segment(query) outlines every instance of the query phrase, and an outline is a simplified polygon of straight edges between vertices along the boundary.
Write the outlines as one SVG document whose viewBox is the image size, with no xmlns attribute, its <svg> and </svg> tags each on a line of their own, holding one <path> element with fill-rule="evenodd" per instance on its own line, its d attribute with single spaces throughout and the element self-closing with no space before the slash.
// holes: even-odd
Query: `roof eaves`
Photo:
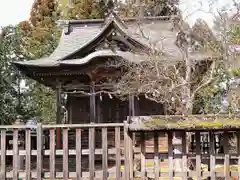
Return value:
<svg viewBox="0 0 240 180">
<path fill-rule="evenodd" d="M 16 66 L 21 66 L 36 67 L 55 67 L 59 66 L 59 62 L 57 61 L 50 61 L 46 63 L 44 63 L 42 59 L 36 59 L 38 60 L 23 61 L 12 62 L 12 64 L 14 64 Z"/>
</svg>

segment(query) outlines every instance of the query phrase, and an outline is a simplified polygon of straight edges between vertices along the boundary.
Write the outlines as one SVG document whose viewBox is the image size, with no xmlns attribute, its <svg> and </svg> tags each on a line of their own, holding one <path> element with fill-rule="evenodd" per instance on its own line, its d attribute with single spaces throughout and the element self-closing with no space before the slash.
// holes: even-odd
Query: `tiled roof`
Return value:
<svg viewBox="0 0 240 180">
<path fill-rule="evenodd" d="M 89 27 L 82 26 L 78 27 L 74 27 L 74 30 L 69 34 L 65 34 L 64 30 L 63 29 L 62 35 L 60 39 L 60 41 L 57 47 L 54 51 L 49 57 L 45 57 L 37 60 L 34 60 L 19 62 L 16 63 L 26 65 L 33 66 L 56 66 L 60 63 L 58 61 L 70 54 L 73 53 L 78 50 L 86 44 L 96 37 L 97 37 L 101 30 L 100 26 L 95 26 Z"/>
<path fill-rule="evenodd" d="M 90 61 L 94 58 L 98 56 L 103 56 L 103 54 L 99 54 L 99 52 L 97 52 L 77 60 L 77 61 L 66 58 L 71 54 L 73 54 L 77 52 L 81 52 L 81 49 L 86 46 L 98 37 L 105 31 L 112 22 L 115 26 L 129 38 L 138 43 L 146 47 L 159 49 L 171 59 L 181 58 L 182 55 L 179 49 L 175 44 L 176 36 L 176 31 L 172 30 L 171 22 L 167 20 L 162 20 L 162 18 L 147 18 L 142 21 L 139 27 L 137 19 L 128 19 L 125 21 L 121 21 L 115 17 L 110 17 L 106 21 L 102 20 L 82 21 L 69 21 L 70 26 L 69 32 L 63 31 L 60 41 L 58 46 L 52 54 L 48 57 L 36 60 L 19 62 L 14 63 L 18 65 L 29 66 L 34 66 L 45 67 L 58 66 L 61 64 L 68 64 L 74 61 L 74 64 L 80 65 L 86 63 L 86 60 Z M 197 60 L 201 60 L 211 55 L 199 53 L 190 54 L 190 58 Z M 104 54 L 107 56 L 109 55 L 113 56 L 117 55 L 112 52 L 108 51 L 108 54 Z"/>
<path fill-rule="evenodd" d="M 168 21 L 152 21 L 152 22 L 141 24 L 140 26 L 136 24 L 131 24 L 127 30 L 127 34 L 135 39 L 139 42 L 151 48 L 154 48 L 162 52 L 170 59 L 174 59 L 174 60 L 178 59 L 181 60 L 182 54 L 180 50 L 175 43 L 176 39 L 177 32 L 173 29 L 172 28 L 172 24 Z M 207 58 L 213 54 L 209 54 L 195 51 L 194 53 L 189 52 L 189 58 L 193 59 L 194 60 L 202 60 Z"/>
</svg>

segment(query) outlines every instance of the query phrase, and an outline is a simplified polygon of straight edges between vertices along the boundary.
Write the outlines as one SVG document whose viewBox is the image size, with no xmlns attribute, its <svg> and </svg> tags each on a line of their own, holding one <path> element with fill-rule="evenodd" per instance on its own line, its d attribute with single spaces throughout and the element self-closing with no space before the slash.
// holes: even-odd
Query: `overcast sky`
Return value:
<svg viewBox="0 0 240 180">
<path fill-rule="evenodd" d="M 217 12 L 225 9 L 228 13 L 233 11 L 233 1 L 231 0 L 180 0 L 180 5 L 179 5 L 184 17 L 186 18 L 187 22 L 191 25 L 193 25 L 196 19 L 200 18 L 204 20 L 208 23 L 210 27 L 212 27 L 214 18 L 218 13 Z M 236 0 L 236 2 L 240 2 L 240 0 Z"/>
<path fill-rule="evenodd" d="M 33 2 L 33 0 L 0 0 L 0 26 L 6 26 L 10 24 L 16 24 L 21 21 L 28 19 L 30 14 L 30 10 Z"/>
<path fill-rule="evenodd" d="M 26 20 L 29 18 L 30 11 L 32 4 L 34 0 L 0 0 L 0 26 L 5 26 L 11 24 L 16 24 L 21 21 Z M 183 14 L 185 17 L 191 14 L 188 19 L 187 19 L 191 26 L 195 21 L 196 19 L 201 18 L 208 22 L 210 26 L 211 24 L 212 26 L 212 18 L 213 20 L 211 13 L 206 13 L 209 9 L 210 0 L 180 0 L 180 8 L 183 12 Z M 209 11 L 216 11 L 216 9 L 220 9 L 221 6 L 227 7 L 231 4 L 231 0 L 211 0 L 215 2 L 213 6 L 213 10 Z M 196 11 L 200 9 L 204 11 Z"/>
</svg>

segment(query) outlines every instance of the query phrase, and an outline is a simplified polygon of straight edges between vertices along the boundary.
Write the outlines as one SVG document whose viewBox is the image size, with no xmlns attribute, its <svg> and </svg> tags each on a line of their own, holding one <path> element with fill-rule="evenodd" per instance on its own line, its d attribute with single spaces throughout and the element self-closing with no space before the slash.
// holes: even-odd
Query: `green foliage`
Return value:
<svg viewBox="0 0 240 180">
<path fill-rule="evenodd" d="M 233 76 L 240 77 L 240 68 L 236 68 L 232 70 Z"/>
<path fill-rule="evenodd" d="M 60 34 L 60 30 L 56 23 L 60 16 L 57 2 L 54 0 L 36 0 L 32 8 L 31 12 L 31 16 L 29 21 L 20 22 L 19 26 L 21 37 L 21 43 L 22 47 L 21 51 L 25 59 L 30 60 L 36 59 L 48 56 L 53 52 L 57 45 L 59 40 Z M 28 93 L 32 100 L 29 102 L 35 110 L 34 115 L 38 121 L 50 123 L 51 122 L 55 122 L 55 116 L 56 112 L 55 103 L 55 94 L 53 90 L 42 85 L 35 81 L 27 79 L 27 83 L 29 87 Z"/>
<path fill-rule="evenodd" d="M 130 0 L 122 2 L 123 1 L 110 0 L 104 1 L 106 0 L 88 0 L 84 1 L 80 0 L 75 0 L 73 5 L 70 8 L 67 0 L 60 0 L 61 8 L 62 13 L 64 18 L 71 19 L 87 19 L 104 18 L 107 14 L 113 10 L 121 17 L 137 17 L 139 13 L 139 8 L 140 7 L 136 6 L 136 1 L 132 0 Z M 144 15 L 147 16 L 163 16 L 167 15 L 174 14 L 177 12 L 177 8 L 171 8 L 178 3 L 178 0 L 173 1 L 161 0 L 151 0 L 145 4 L 144 11 Z"/>
<path fill-rule="evenodd" d="M 229 36 L 230 34 L 229 38 L 230 36 L 230 41 L 234 44 L 240 44 L 240 25 L 238 24 L 232 24 L 230 27 L 230 29 Z"/>
<path fill-rule="evenodd" d="M 217 77 L 215 81 L 211 84 L 203 89 L 202 90 L 197 96 L 195 99 L 194 112 L 197 113 L 217 113 L 222 110 L 232 112 L 234 111 L 230 101 L 227 109 L 223 109 L 222 102 L 223 102 L 223 98 L 228 96 L 229 92 L 230 84 L 229 82 L 232 78 L 232 76 L 240 76 L 240 70 L 239 68 L 235 68 L 230 71 L 225 67 L 221 67 L 217 69 Z M 231 24 L 229 29 L 228 30 L 228 37 L 227 37 L 231 44 L 240 44 L 240 28 L 239 24 Z M 211 39 L 211 41 L 207 44 L 206 48 L 213 50 L 213 52 L 219 52 L 219 54 L 223 54 L 223 42 L 218 41 Z"/>
<path fill-rule="evenodd" d="M 46 124 L 56 123 L 56 98 L 55 93 L 52 89 L 48 88 L 41 84 L 35 81 L 30 83 L 30 89 L 29 96 L 33 97 L 32 98 L 31 100 L 32 102 L 32 106 L 33 106 L 35 110 L 35 114 L 34 115 L 38 121 L 38 122 L 42 122 Z"/>
<path fill-rule="evenodd" d="M 60 35 L 60 30 L 56 23 L 60 16 L 60 13 L 58 9 L 58 4 L 53 0 L 38 0 L 36 1 L 35 1 L 32 9 L 30 18 L 28 21 L 24 21 L 19 24 L 22 36 L 22 42 L 21 42 L 24 48 L 25 56 L 28 59 L 35 59 L 39 58 L 43 56 L 47 56 L 54 50 L 57 45 Z"/>
<path fill-rule="evenodd" d="M 170 15 L 175 14 L 179 11 L 178 10 L 174 5 L 176 5 L 178 4 L 178 0 L 173 1 L 165 0 L 150 0 L 144 5 L 143 10 L 144 17 L 145 16 L 166 16 Z M 124 3 L 119 2 L 117 12 L 118 10 L 118 14 L 122 17 L 138 17 L 139 13 L 139 6 L 137 5 L 135 0 L 129 0 Z"/>
<path fill-rule="evenodd" d="M 20 39 L 19 29 L 16 27 L 9 26 L 2 29 L 2 32 L 0 42 L 0 73 L 1 71 L 0 78 L 0 102 L 1 124 L 10 124 L 16 120 L 17 116 L 21 116 L 25 120 L 32 117 L 34 113 L 34 108 L 28 103 L 31 98 L 26 91 L 22 90 L 20 86 L 21 80 L 21 76 L 16 70 L 10 63 L 14 61 L 22 59 L 21 48 L 20 43 L 21 37 Z"/>
</svg>

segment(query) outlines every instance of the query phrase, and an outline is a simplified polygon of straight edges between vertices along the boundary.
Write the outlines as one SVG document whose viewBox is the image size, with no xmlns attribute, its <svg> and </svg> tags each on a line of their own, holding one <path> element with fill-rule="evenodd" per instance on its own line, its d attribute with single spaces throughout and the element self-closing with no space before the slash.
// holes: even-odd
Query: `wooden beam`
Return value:
<svg viewBox="0 0 240 180">
<path fill-rule="evenodd" d="M 63 91 L 69 92 L 78 90 L 83 91 L 89 92 L 89 91 L 92 85 L 93 86 L 95 88 L 95 92 L 97 90 L 105 89 L 109 89 L 110 90 L 114 88 L 114 85 L 109 83 L 107 83 L 97 84 L 91 85 L 79 83 L 80 84 L 70 84 L 62 86 L 61 86 Z"/>
</svg>

